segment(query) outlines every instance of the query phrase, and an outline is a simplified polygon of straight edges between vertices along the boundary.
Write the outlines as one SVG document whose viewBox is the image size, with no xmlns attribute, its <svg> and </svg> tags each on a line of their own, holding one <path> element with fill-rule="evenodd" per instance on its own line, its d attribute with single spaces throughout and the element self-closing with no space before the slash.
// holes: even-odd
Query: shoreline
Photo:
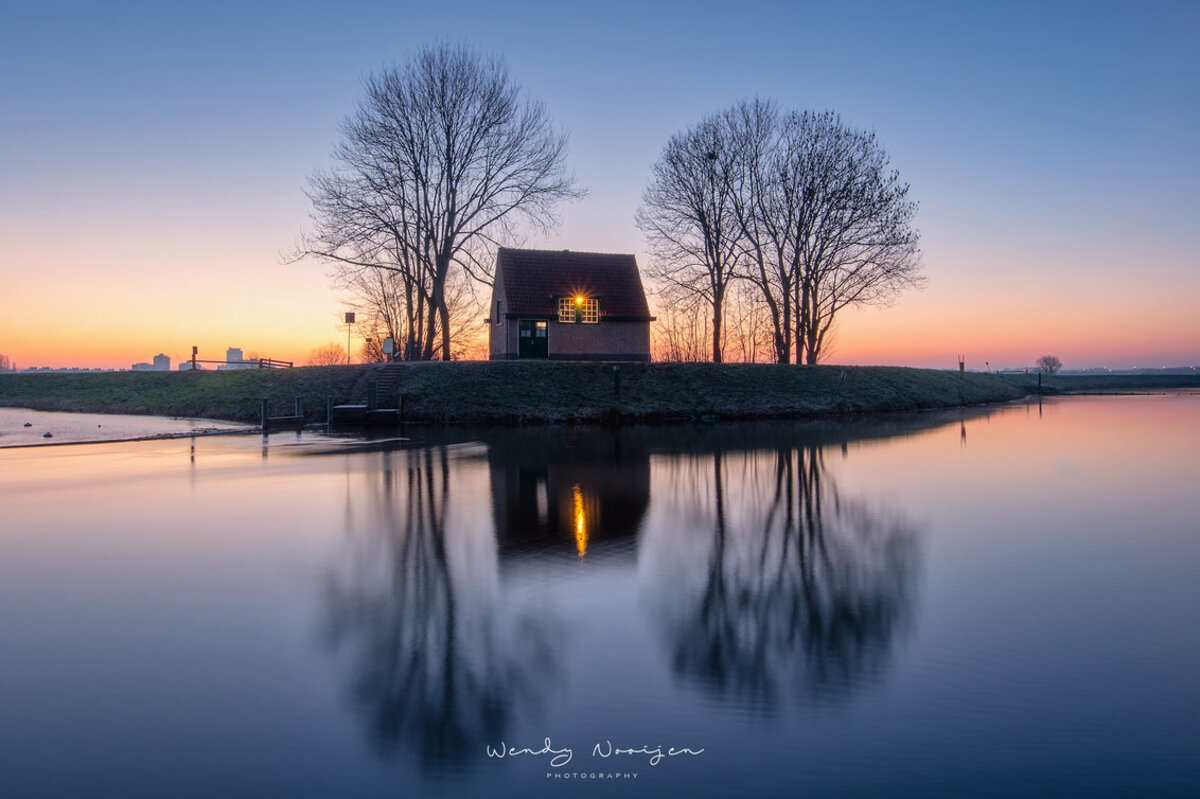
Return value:
<svg viewBox="0 0 1200 799">
<path fill-rule="evenodd" d="M 518 361 L 381 364 L 222 372 L 139 372 L 8 375 L 0 377 L 0 406 L 37 410 L 201 418 L 259 423 L 263 398 L 275 409 L 291 411 L 299 400 L 305 423 L 325 422 L 327 403 L 365 402 L 370 382 L 379 385 L 379 408 L 403 407 L 404 422 L 511 426 L 545 424 L 646 424 L 810 418 L 973 406 L 1014 401 L 1038 393 L 1038 375 L 946 371 L 905 367 L 745 364 L 543 362 Z M 1073 376 L 1043 376 L 1041 394 L 1126 393 L 1200 387 L 1200 375 Z"/>
</svg>

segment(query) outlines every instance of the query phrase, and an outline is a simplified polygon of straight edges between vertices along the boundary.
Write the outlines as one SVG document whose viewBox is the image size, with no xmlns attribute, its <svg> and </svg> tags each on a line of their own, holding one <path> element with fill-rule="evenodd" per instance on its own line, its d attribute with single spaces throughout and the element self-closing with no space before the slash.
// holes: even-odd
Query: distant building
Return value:
<svg viewBox="0 0 1200 799">
<path fill-rule="evenodd" d="M 189 360 L 178 363 L 177 370 L 180 371 L 190 371 L 194 369 L 197 370 L 202 370 L 204 366 L 198 363 L 193 366 L 193 362 Z"/>
<path fill-rule="evenodd" d="M 156 368 L 151 363 L 143 362 L 133 363 L 129 370 L 133 371 L 152 371 Z"/>
<path fill-rule="evenodd" d="M 218 370 L 235 370 L 257 368 L 257 361 L 245 361 L 242 348 L 233 347 L 227 348 L 226 359 L 226 363 L 218 367 Z"/>
<path fill-rule="evenodd" d="M 499 248 L 489 322 L 490 356 L 492 360 L 528 359 L 650 361 L 650 314 L 634 255 Z"/>
<path fill-rule="evenodd" d="M 153 357 L 153 367 L 155 371 L 170 371 L 170 357 L 161 353 Z"/>
</svg>

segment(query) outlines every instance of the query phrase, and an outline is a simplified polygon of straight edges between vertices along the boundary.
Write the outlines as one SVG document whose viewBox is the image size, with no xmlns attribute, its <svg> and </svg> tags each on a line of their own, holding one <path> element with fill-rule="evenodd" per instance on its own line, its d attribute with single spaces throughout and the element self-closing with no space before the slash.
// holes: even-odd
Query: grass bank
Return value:
<svg viewBox="0 0 1200 799">
<path fill-rule="evenodd" d="M 1179 374 L 1158 375 L 1148 374 L 1127 375 L 1086 374 L 1082 375 L 1058 375 L 1046 377 L 1042 380 L 1047 393 L 1133 393 L 1185 388 L 1200 388 L 1200 374 L 1183 375 Z"/>
<path fill-rule="evenodd" d="M 1028 393 L 1035 382 L 991 375 L 889 367 L 805 367 L 751 364 L 623 364 L 620 368 L 620 395 L 615 393 L 613 365 L 597 363 L 459 362 L 404 365 L 394 369 L 390 396 L 380 396 L 381 406 L 395 405 L 395 395 L 404 392 L 407 420 L 441 422 L 531 423 L 773 418 L 970 405 L 1015 399 Z M 298 397 L 310 421 L 324 421 L 327 400 L 362 401 L 369 379 L 379 376 L 379 366 L 337 366 L 222 372 L 145 372 L 7 375 L 0 377 L 0 405 L 46 410 L 189 416 L 257 422 L 262 398 L 269 399 L 277 413 L 289 413 Z"/>
<path fill-rule="evenodd" d="M 397 366 L 383 382 L 393 386 L 379 400 L 382 407 L 394 407 L 397 394 L 404 392 L 407 421 L 516 424 L 558 422 L 656 421 L 781 418 L 975 405 L 1016 399 L 1037 391 L 1037 375 L 1001 375 L 893 367 L 790 366 L 755 364 L 621 364 L 619 397 L 615 391 L 613 365 L 598 363 L 529 362 L 438 362 Z M 325 421 L 326 400 L 363 401 L 369 379 L 380 378 L 383 367 L 362 365 L 222 372 L 26 374 L 0 376 L 0 405 L 46 410 L 189 416 L 256 422 L 259 418 L 262 398 L 269 399 L 277 414 L 289 414 L 299 398 L 310 421 Z M 1045 393 L 1149 390 L 1200 386 L 1200 378 L 1185 376 L 1082 377 L 1060 376 L 1044 379 Z"/>
<path fill-rule="evenodd" d="M 89 412 L 194 417 L 257 422 L 261 414 L 261 399 L 270 398 L 274 411 L 281 415 L 292 412 L 296 398 L 302 399 L 307 417 L 324 419 L 327 397 L 352 396 L 368 368 L 362 366 L 331 367 L 266 370 L 174 372 L 127 372 L 20 374 L 0 376 L 0 406 L 23 407 L 49 411 Z"/>
</svg>

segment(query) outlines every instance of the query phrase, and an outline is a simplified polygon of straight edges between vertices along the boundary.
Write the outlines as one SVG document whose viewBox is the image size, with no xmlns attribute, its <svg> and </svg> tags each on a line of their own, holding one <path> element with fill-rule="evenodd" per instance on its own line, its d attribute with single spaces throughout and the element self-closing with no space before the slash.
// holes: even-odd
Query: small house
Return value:
<svg viewBox="0 0 1200 799">
<path fill-rule="evenodd" d="M 650 314 L 634 255 L 499 248 L 489 322 L 490 356 L 492 360 L 528 359 L 650 361 Z"/>
</svg>

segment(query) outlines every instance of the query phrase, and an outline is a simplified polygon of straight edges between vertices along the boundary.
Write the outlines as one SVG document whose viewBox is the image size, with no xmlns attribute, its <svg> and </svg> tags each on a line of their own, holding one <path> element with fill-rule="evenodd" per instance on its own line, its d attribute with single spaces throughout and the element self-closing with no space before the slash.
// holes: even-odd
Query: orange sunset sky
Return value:
<svg viewBox="0 0 1200 799">
<path fill-rule="evenodd" d="M 806 47 L 790 46 L 784 34 L 741 19 L 691 20 L 665 37 L 662 12 L 633 5 L 621 14 L 554 16 L 538 4 L 518 4 L 503 11 L 482 3 L 469 16 L 429 7 L 412 15 L 384 7 L 329 30 L 318 15 L 197 11 L 183 23 L 175 10 L 80 7 L 67 16 L 25 8 L 0 36 L 0 351 L 19 366 L 126 368 L 162 352 L 178 364 L 197 344 L 202 357 L 222 358 L 226 347 L 302 363 L 313 347 L 346 340 L 339 314 L 348 309 L 319 264 L 282 261 L 307 223 L 306 177 L 329 161 L 339 122 L 354 107 L 363 74 L 448 36 L 506 57 L 514 80 L 542 102 L 570 136 L 570 162 L 589 197 L 563 209 L 559 230 L 512 244 L 636 254 L 644 269 L 650 256 L 632 220 L 654 160 L 670 135 L 743 97 L 761 94 L 788 108 L 834 108 L 852 125 L 875 130 L 918 201 L 927 288 L 901 295 L 891 308 L 844 312 L 830 362 L 952 367 L 962 352 L 969 368 L 1027 367 L 1041 354 L 1057 353 L 1068 368 L 1200 365 L 1200 271 L 1195 254 L 1200 170 L 1194 135 L 1200 128 L 1200 59 L 1186 34 L 1198 20 L 1195 6 L 1161 4 L 1150 14 L 1103 3 L 1083 22 L 1066 6 L 1034 15 L 1033 8 L 948 8 L 916 14 L 880 11 L 867 21 L 852 8 L 808 10 Z M 845 60 L 837 32 L 854 20 L 863 57 Z"/>
</svg>

